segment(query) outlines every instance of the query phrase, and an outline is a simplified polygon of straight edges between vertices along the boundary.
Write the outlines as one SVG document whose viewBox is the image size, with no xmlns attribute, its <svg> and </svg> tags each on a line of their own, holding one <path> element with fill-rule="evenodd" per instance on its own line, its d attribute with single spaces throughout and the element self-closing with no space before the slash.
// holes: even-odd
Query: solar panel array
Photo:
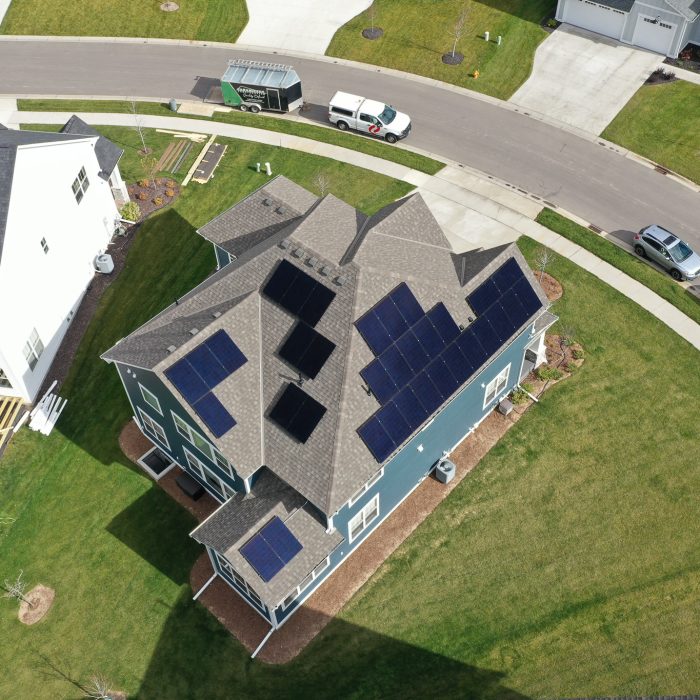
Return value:
<svg viewBox="0 0 700 700">
<path fill-rule="evenodd" d="M 279 264 L 263 289 L 265 295 L 311 326 L 315 326 L 335 297 L 335 292 L 328 288 L 288 261 L 283 259 Z"/>
<path fill-rule="evenodd" d="M 335 348 L 335 344 L 302 321 L 298 321 L 291 333 L 279 351 L 280 356 L 307 377 L 314 379 L 317 375 Z"/>
<path fill-rule="evenodd" d="M 165 375 L 216 437 L 220 437 L 237 423 L 212 392 L 214 388 L 244 364 L 248 360 L 224 330 L 219 330 L 209 338 L 166 370 Z"/>
<path fill-rule="evenodd" d="M 296 385 L 288 382 L 286 388 L 268 416 L 301 443 L 305 443 L 325 413 L 327 409 Z"/>
<path fill-rule="evenodd" d="M 251 539 L 238 550 L 265 582 L 269 581 L 303 548 L 301 544 L 277 515 L 266 525 Z"/>
<path fill-rule="evenodd" d="M 359 373 L 382 406 L 357 431 L 377 461 L 381 463 L 393 452 L 493 355 L 543 305 L 515 260 L 511 258 L 467 298 L 478 318 L 462 332 L 441 302 L 426 313 L 405 284 L 399 286 L 354 324 L 377 357 Z"/>
</svg>

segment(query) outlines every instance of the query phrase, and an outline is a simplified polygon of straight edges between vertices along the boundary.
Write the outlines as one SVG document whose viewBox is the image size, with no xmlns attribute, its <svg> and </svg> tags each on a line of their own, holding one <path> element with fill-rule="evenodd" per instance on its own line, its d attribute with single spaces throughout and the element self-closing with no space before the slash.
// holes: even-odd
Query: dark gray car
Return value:
<svg viewBox="0 0 700 700">
<path fill-rule="evenodd" d="M 670 232 L 658 225 L 652 225 L 642 229 L 634 236 L 634 251 L 641 256 L 649 258 L 658 264 L 670 274 L 675 280 L 693 280 L 700 275 L 700 256 L 691 249 L 689 245 Z"/>
</svg>

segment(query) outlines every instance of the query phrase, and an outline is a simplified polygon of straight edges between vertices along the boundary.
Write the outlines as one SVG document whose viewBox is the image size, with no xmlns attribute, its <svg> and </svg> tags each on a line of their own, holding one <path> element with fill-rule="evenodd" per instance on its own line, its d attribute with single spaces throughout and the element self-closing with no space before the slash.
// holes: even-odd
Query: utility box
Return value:
<svg viewBox="0 0 700 700">
<path fill-rule="evenodd" d="M 447 484 L 455 477 L 456 471 L 456 466 L 452 461 L 446 458 L 442 458 L 438 463 L 436 467 L 435 474 L 436 479 L 443 484 Z"/>
<path fill-rule="evenodd" d="M 238 108 L 242 111 L 258 112 L 262 110 L 281 112 L 289 112 L 302 106 L 303 102 L 300 78 L 292 66 L 241 59 L 229 61 L 227 70 L 221 79 L 222 97 L 226 105 Z"/>
<path fill-rule="evenodd" d="M 111 255 L 107 254 L 101 254 L 95 257 L 94 264 L 96 271 L 104 274 L 108 274 L 112 272 L 114 268 L 114 263 Z"/>
<path fill-rule="evenodd" d="M 499 402 L 498 406 L 498 410 L 502 415 L 506 416 L 510 414 L 513 410 L 513 406 L 512 402 L 508 399 L 504 399 Z"/>
</svg>

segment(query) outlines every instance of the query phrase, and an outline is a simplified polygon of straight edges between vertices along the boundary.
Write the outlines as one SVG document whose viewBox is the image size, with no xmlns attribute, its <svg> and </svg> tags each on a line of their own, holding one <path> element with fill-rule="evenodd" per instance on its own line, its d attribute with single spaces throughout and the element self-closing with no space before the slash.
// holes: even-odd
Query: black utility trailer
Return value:
<svg viewBox="0 0 700 700">
<path fill-rule="evenodd" d="M 243 111 L 259 112 L 261 109 L 280 112 L 288 112 L 300 107 L 303 103 L 300 78 L 291 66 L 238 59 L 229 61 L 228 67 L 220 82 L 224 104 L 237 107 Z"/>
</svg>

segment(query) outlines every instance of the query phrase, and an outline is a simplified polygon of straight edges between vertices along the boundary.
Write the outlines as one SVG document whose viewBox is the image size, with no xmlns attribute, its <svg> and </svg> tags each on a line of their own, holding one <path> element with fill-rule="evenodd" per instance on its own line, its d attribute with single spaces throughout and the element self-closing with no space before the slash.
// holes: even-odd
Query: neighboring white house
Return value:
<svg viewBox="0 0 700 700">
<path fill-rule="evenodd" d="M 558 0 L 556 19 L 607 36 L 625 43 L 637 46 L 675 58 L 688 43 L 700 44 L 700 0 L 595 0 Z"/>
<path fill-rule="evenodd" d="M 0 336 L 0 396 L 19 396 L 29 403 L 35 399 L 74 314 L 95 272 L 94 258 L 106 249 L 112 237 L 119 214 L 115 200 L 126 200 L 126 190 L 116 165 L 123 151 L 74 116 L 60 133 L 9 130 L 0 125 L 0 317 L 3 321 Z"/>
</svg>

